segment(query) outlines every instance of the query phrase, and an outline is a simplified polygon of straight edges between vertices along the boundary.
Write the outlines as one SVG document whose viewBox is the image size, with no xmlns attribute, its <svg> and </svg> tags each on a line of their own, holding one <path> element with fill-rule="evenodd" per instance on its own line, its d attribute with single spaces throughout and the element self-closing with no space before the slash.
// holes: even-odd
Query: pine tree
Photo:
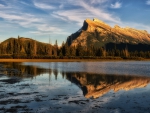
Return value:
<svg viewBox="0 0 150 113">
<path fill-rule="evenodd" d="M 74 46 L 72 47 L 70 47 L 70 55 L 72 56 L 76 56 L 76 47 Z"/>
<path fill-rule="evenodd" d="M 20 54 L 19 53 L 19 47 L 18 49 L 19 45 L 18 40 L 16 38 L 14 41 L 14 52 L 12 52 L 16 55 Z"/>
<path fill-rule="evenodd" d="M 64 40 L 62 44 L 60 51 L 61 50 L 63 56 L 65 56 L 65 47 Z"/>
<path fill-rule="evenodd" d="M 70 56 L 70 49 L 67 43 L 65 45 L 65 56 Z"/>
<path fill-rule="evenodd" d="M 81 43 L 78 43 L 76 51 L 76 56 L 83 56 L 83 46 L 82 48 Z"/>
<path fill-rule="evenodd" d="M 63 57 L 63 53 L 61 48 L 59 52 L 59 57 Z"/>
<path fill-rule="evenodd" d="M 101 57 L 102 55 L 103 57 L 103 48 L 101 46 L 98 50 L 97 48 L 97 54 L 96 55 Z"/>
</svg>

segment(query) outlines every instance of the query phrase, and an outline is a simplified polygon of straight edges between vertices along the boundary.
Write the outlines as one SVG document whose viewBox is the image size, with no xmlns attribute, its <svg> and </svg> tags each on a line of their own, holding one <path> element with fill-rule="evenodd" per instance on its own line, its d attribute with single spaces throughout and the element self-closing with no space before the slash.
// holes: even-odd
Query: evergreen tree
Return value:
<svg viewBox="0 0 150 113">
<path fill-rule="evenodd" d="M 78 43 L 76 51 L 76 56 L 83 56 L 83 46 L 82 48 L 81 43 Z"/>
<path fill-rule="evenodd" d="M 74 46 L 72 47 L 70 47 L 70 55 L 72 56 L 76 56 L 76 47 Z"/>
<path fill-rule="evenodd" d="M 97 48 L 97 54 L 96 55 L 101 57 L 102 55 L 103 57 L 103 48 L 101 46 L 98 50 Z"/>
<path fill-rule="evenodd" d="M 65 47 L 64 40 L 61 47 L 62 55 L 65 56 Z"/>
<path fill-rule="evenodd" d="M 65 45 L 65 56 L 70 56 L 70 49 L 67 43 Z"/>
<path fill-rule="evenodd" d="M 17 39 L 15 39 L 14 42 L 14 52 L 12 52 L 16 55 L 20 54 L 19 53 L 19 44 Z"/>
<path fill-rule="evenodd" d="M 63 57 L 63 53 L 61 48 L 59 52 L 59 57 Z"/>
</svg>

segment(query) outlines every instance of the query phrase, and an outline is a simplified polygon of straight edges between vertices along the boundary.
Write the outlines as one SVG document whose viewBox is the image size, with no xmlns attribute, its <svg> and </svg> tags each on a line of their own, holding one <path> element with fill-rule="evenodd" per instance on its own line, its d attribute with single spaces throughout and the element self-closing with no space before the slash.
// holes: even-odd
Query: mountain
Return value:
<svg viewBox="0 0 150 113">
<path fill-rule="evenodd" d="M 149 45 L 150 43 L 150 34 L 145 30 L 139 30 L 128 27 L 124 28 L 122 28 L 117 25 L 115 25 L 112 29 L 112 27 L 105 23 L 100 20 L 96 19 L 90 20 L 91 19 L 86 19 L 83 24 L 83 25 L 80 30 L 73 34 L 68 37 L 67 42 L 69 46 L 76 46 L 80 43 L 82 46 L 87 47 L 91 46 L 91 45 L 96 47 L 100 47 L 105 46 L 112 43 L 118 44 L 123 43 L 123 44 L 138 45 L 138 44 Z"/>
<path fill-rule="evenodd" d="M 0 44 L 0 53 L 1 55 L 18 56 L 24 56 L 22 57 L 29 56 L 37 56 L 41 55 L 39 56 L 44 55 L 55 55 L 55 50 L 56 48 L 50 44 L 46 43 L 44 43 L 34 40 L 30 38 L 20 37 L 16 38 L 10 38 L 4 41 Z"/>
</svg>

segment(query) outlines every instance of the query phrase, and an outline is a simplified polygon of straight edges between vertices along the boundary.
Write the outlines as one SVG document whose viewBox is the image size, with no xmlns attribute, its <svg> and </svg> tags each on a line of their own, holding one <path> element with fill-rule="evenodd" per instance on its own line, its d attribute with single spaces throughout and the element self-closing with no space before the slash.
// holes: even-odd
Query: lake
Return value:
<svg viewBox="0 0 150 113">
<path fill-rule="evenodd" d="M 9 63 L 0 63 L 0 112 L 17 113 L 17 112 L 40 113 L 101 113 L 150 113 L 150 97 L 149 99 L 150 91 L 150 61 L 103 61 L 101 62 L 51 62 L 45 63 L 39 62 Z"/>
</svg>

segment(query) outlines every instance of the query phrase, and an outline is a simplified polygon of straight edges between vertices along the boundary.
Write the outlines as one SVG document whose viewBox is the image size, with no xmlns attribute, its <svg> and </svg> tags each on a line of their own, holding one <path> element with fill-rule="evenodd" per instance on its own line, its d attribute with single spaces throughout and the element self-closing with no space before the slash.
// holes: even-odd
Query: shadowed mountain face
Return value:
<svg viewBox="0 0 150 113">
<path fill-rule="evenodd" d="M 115 92 L 119 91 L 120 90 L 130 90 L 132 89 L 145 87 L 150 83 L 150 79 L 149 77 L 133 76 L 125 76 L 119 75 L 121 76 L 116 75 L 112 75 L 96 74 L 78 73 L 71 74 L 67 73 L 66 74 L 67 79 L 74 83 L 82 89 L 83 93 L 86 98 L 91 98 L 89 97 L 97 98 L 102 96 L 112 90 Z"/>
<path fill-rule="evenodd" d="M 120 44 L 118 43 L 130 44 L 135 45 L 140 43 L 143 44 L 149 45 L 150 43 L 150 34 L 145 30 L 137 30 L 132 28 L 126 27 L 127 28 L 122 28 L 117 25 L 113 27 L 113 28 L 108 25 L 105 23 L 97 19 L 93 19 L 93 21 L 88 19 L 86 19 L 83 24 L 82 28 L 78 31 L 70 36 L 69 36 L 67 41 L 68 45 L 75 46 L 76 46 L 80 43 L 83 46 L 87 47 L 93 45 L 96 47 L 100 47 L 105 45 L 106 44 L 111 43 Z"/>
</svg>

